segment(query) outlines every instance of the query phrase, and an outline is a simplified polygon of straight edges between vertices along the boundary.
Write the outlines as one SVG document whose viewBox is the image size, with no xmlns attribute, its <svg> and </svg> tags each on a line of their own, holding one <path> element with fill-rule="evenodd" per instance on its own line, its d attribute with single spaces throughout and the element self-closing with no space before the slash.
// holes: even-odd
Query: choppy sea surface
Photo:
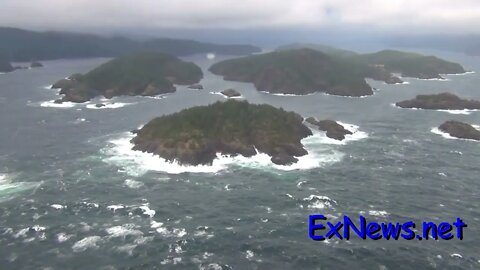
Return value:
<svg viewBox="0 0 480 270">
<path fill-rule="evenodd" d="M 45 68 L 15 71 L 0 77 L 0 269 L 11 269 L 480 269 L 480 143 L 449 138 L 434 129 L 446 120 L 454 119 L 480 125 L 480 112 L 456 112 L 398 109 L 391 104 L 417 95 L 450 91 L 463 97 L 480 99 L 480 59 L 461 55 L 440 53 L 441 57 L 461 63 L 474 73 L 447 76 L 445 81 L 405 79 L 409 84 L 389 85 L 375 81 L 367 81 L 376 88 L 375 95 L 364 98 L 349 98 L 315 94 L 301 97 L 272 95 L 256 91 L 251 84 L 224 81 L 206 70 L 215 61 L 203 55 L 186 58 L 199 64 L 205 70 L 204 90 L 193 90 L 179 86 L 176 93 L 156 98 L 123 97 L 80 104 L 55 105 L 50 101 L 57 98 L 57 91 L 48 89 L 52 83 L 71 74 L 90 70 L 109 59 L 58 60 L 44 62 Z M 206 105 L 225 98 L 214 93 L 234 87 L 251 103 L 266 103 L 320 119 L 338 120 L 357 132 L 344 143 L 336 143 L 319 132 L 303 141 L 310 153 L 295 166 L 272 166 L 267 156 L 260 154 L 251 159 L 221 157 L 210 167 L 186 167 L 167 163 L 154 156 L 130 151 L 128 132 L 159 116 L 197 105 Z M 398 222 L 427 220 L 452 222 L 459 216 L 468 224 L 463 240 L 411 241 L 362 240 L 353 236 L 350 241 L 313 242 L 308 236 L 308 214 L 323 214 L 335 222 L 346 215 L 356 219 L 361 214 L 369 220 Z M 104 102 L 108 106 L 98 109 L 94 104 Z"/>
</svg>

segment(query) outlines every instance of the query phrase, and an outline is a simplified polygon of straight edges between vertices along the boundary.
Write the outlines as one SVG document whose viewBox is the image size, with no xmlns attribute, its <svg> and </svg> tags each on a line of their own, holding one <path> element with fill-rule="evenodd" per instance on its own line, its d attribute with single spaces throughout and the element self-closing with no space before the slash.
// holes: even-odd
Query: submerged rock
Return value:
<svg viewBox="0 0 480 270">
<path fill-rule="evenodd" d="M 480 131 L 471 125 L 459 121 L 449 120 L 451 121 L 446 121 L 446 122 L 439 126 L 439 130 L 449 134 L 453 137 L 464 139 L 468 139 L 480 141 Z"/>
<path fill-rule="evenodd" d="M 332 120 L 323 120 L 319 121 L 312 117 L 310 117 L 305 120 L 306 122 L 318 127 L 318 129 L 326 132 L 326 136 L 333 139 L 341 141 L 344 140 L 346 135 L 354 134 L 352 132 L 344 128 L 343 126 Z"/>
</svg>

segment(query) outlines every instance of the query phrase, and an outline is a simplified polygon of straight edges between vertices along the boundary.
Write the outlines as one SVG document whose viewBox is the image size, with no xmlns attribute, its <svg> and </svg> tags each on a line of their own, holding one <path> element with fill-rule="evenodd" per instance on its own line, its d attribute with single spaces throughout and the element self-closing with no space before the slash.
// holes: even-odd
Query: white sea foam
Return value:
<svg viewBox="0 0 480 270">
<path fill-rule="evenodd" d="M 454 253 L 450 255 L 451 257 L 456 258 L 463 258 L 463 256 L 462 255 L 457 253 Z"/>
<path fill-rule="evenodd" d="M 361 140 L 367 138 L 368 138 L 368 134 L 366 132 L 360 131 L 359 130 L 359 126 L 338 121 L 336 122 L 341 125 L 347 130 L 353 133 L 351 134 L 346 134 L 345 139 L 340 141 L 335 139 L 330 138 L 326 136 L 326 132 L 322 132 L 314 131 L 316 132 L 320 135 L 322 143 L 327 144 L 344 145 L 348 143 L 349 142 Z"/>
<path fill-rule="evenodd" d="M 48 85 L 41 88 L 44 88 L 42 89 L 52 90 L 53 85 Z"/>
<path fill-rule="evenodd" d="M 98 243 L 102 240 L 100 236 L 88 236 L 90 237 L 83 238 L 83 239 L 76 242 L 72 247 L 73 251 L 76 252 L 82 252 L 88 249 L 98 248 Z"/>
<path fill-rule="evenodd" d="M 403 108 L 398 106 L 394 103 L 389 104 L 395 108 L 404 109 L 416 110 L 433 111 L 444 112 L 455 115 L 469 115 L 473 112 L 477 112 L 480 111 L 480 110 L 473 109 L 473 110 L 468 109 L 458 110 L 446 110 L 442 109 L 434 110 L 419 108 Z"/>
<path fill-rule="evenodd" d="M 69 235 L 65 233 L 59 233 L 55 236 L 57 236 L 57 242 L 62 243 L 67 241 L 74 235 Z"/>
<path fill-rule="evenodd" d="M 107 209 L 112 211 L 115 212 L 115 211 L 120 209 L 124 209 L 126 207 L 123 205 L 111 205 L 107 206 Z"/>
<path fill-rule="evenodd" d="M 302 200 L 308 202 L 307 208 L 314 209 L 322 209 L 329 208 L 333 207 L 333 204 L 337 204 L 338 203 L 334 200 L 326 196 L 316 195 L 313 194 L 305 198 Z"/>
<path fill-rule="evenodd" d="M 97 107 L 97 104 L 90 104 L 86 105 L 86 108 L 91 109 L 97 110 L 108 109 L 115 109 L 125 107 L 125 106 L 135 104 L 133 103 L 127 103 L 114 102 L 110 103 L 101 103 L 105 106 L 99 107 Z"/>
<path fill-rule="evenodd" d="M 271 162 L 271 157 L 264 153 L 259 153 L 253 157 L 233 156 L 235 157 L 218 155 L 211 165 L 200 165 L 196 166 L 182 165 L 175 161 L 171 162 L 152 154 L 132 150 L 133 145 L 130 141 L 133 137 L 132 133 L 127 133 L 124 137 L 110 141 L 113 147 L 107 148 L 105 152 L 109 156 L 104 161 L 111 162 L 124 168 L 126 173 L 134 176 L 138 176 L 142 175 L 148 171 L 160 171 L 175 174 L 186 172 L 205 173 L 214 173 L 226 169 L 232 165 L 254 168 L 272 168 L 278 170 L 289 171 L 303 169 L 310 169 L 319 167 L 339 161 L 343 158 L 343 154 L 325 148 L 324 144 L 325 136 L 320 133 L 316 133 L 312 136 L 303 139 L 302 142 L 309 154 L 299 157 L 297 162 L 291 165 L 277 165 Z"/>
<path fill-rule="evenodd" d="M 58 210 L 66 208 L 66 206 L 58 204 L 53 204 L 49 206 L 51 206 L 51 207 Z"/>
<path fill-rule="evenodd" d="M 124 181 L 124 184 L 128 187 L 133 189 L 137 189 L 145 185 L 143 184 L 145 183 L 138 181 L 137 181 L 130 179 L 128 179 Z"/>
<path fill-rule="evenodd" d="M 242 95 L 233 97 L 229 97 L 220 92 L 209 92 L 210 94 L 214 94 L 219 95 L 227 99 L 243 99 L 244 97 Z"/>
<path fill-rule="evenodd" d="M 147 215 L 151 217 L 151 219 L 154 215 L 155 216 L 156 211 L 149 208 L 148 204 L 144 204 L 146 205 L 143 205 L 139 207 L 143 212 L 144 215 Z"/>
<path fill-rule="evenodd" d="M 306 95 L 291 94 L 277 93 L 273 93 L 266 91 L 261 91 L 259 92 L 263 93 L 276 96 L 287 97 L 301 97 L 313 95 L 317 93 L 317 92 L 305 94 Z"/>
<path fill-rule="evenodd" d="M 58 103 L 58 104 L 54 102 L 56 100 L 49 100 L 51 101 L 46 101 L 41 103 L 40 105 L 41 107 L 58 108 L 72 108 L 78 105 L 79 105 L 79 103 L 67 102 Z"/>
<path fill-rule="evenodd" d="M 11 175 L 7 174 L 0 174 L 0 202 L 13 198 L 16 194 L 25 191 L 38 188 L 43 182 L 13 182 L 11 179 Z"/>
<path fill-rule="evenodd" d="M 118 237 L 122 237 L 124 238 L 129 235 L 140 236 L 144 233 L 139 230 L 135 229 L 135 225 L 133 224 L 123 224 L 125 225 L 114 226 L 106 229 L 107 234 L 109 234 L 109 237 L 115 238 Z"/>
<path fill-rule="evenodd" d="M 452 76 L 463 76 L 477 73 L 474 71 L 468 71 L 464 73 L 445 74 L 441 74 L 443 75 Z"/>
<path fill-rule="evenodd" d="M 448 133 L 442 131 L 438 128 L 437 127 L 433 127 L 431 130 L 431 132 L 435 134 L 440 135 L 444 138 L 447 139 L 461 140 L 468 141 L 478 142 L 478 141 L 470 139 L 457 138 L 452 136 Z"/>
<path fill-rule="evenodd" d="M 382 210 L 369 210 L 368 213 L 369 215 L 379 217 L 385 217 L 389 215 L 390 214 L 386 211 Z"/>
</svg>

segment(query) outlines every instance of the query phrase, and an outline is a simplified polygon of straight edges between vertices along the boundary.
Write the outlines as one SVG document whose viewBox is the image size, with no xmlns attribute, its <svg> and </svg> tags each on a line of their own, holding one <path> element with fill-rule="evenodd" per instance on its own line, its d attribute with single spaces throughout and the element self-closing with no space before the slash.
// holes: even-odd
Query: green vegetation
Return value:
<svg viewBox="0 0 480 270">
<path fill-rule="evenodd" d="M 0 27 L 0 53 L 3 53 L 14 61 L 24 61 L 69 58 L 102 57 L 115 57 L 127 54 L 144 51 L 156 51 L 179 56 L 200 53 L 211 53 L 237 55 L 243 55 L 261 51 L 256 47 L 248 45 L 223 45 L 197 42 L 192 40 L 166 39 L 157 39 L 144 42 L 136 41 L 122 37 L 116 37 L 110 38 L 87 34 L 70 33 L 62 32 L 38 32 L 30 31 L 14 28 Z"/>
<path fill-rule="evenodd" d="M 250 56 L 236 59 L 226 60 L 211 66 L 210 71 L 219 75 L 223 75 L 226 80 L 249 82 L 253 82 L 258 90 L 275 93 L 298 94 L 306 94 L 319 91 L 337 95 L 352 96 L 359 96 L 370 95 L 373 93 L 371 87 L 364 81 L 362 66 L 358 65 L 350 65 L 342 59 L 337 59 L 318 51 L 310 49 L 301 49 L 299 50 L 290 50 Z"/>
<path fill-rule="evenodd" d="M 446 61 L 433 56 L 425 56 L 420 54 L 389 50 L 385 50 L 376 53 L 359 55 L 355 57 L 362 62 L 371 65 L 383 66 L 386 71 L 393 73 L 399 73 L 406 77 L 412 77 L 424 79 L 441 78 L 441 74 L 447 74 L 464 73 L 465 71 L 462 66 L 456 63 Z"/>
<path fill-rule="evenodd" d="M 443 60 L 436 57 L 390 50 L 386 50 L 370 54 L 359 54 L 349 51 L 321 45 L 307 44 L 294 44 L 287 46 L 281 47 L 275 52 L 251 56 L 223 61 L 213 65 L 209 70 L 215 74 L 224 76 L 225 80 L 252 82 L 258 90 L 275 93 L 296 94 L 306 94 L 316 92 L 325 92 L 329 94 L 348 96 L 362 96 L 374 94 L 371 88 L 365 81 L 366 77 L 392 84 L 401 83 L 401 79 L 393 74 L 400 74 L 405 77 L 414 77 L 424 79 L 441 78 L 441 74 L 465 73 L 465 71 L 461 65 Z"/>
<path fill-rule="evenodd" d="M 480 101 L 463 99 L 453 94 L 445 92 L 445 93 L 436 94 L 428 95 L 417 95 L 414 99 L 397 102 L 396 106 L 403 108 L 416 108 L 436 110 L 462 110 L 466 109 L 473 110 L 480 110 Z"/>
<path fill-rule="evenodd" d="M 151 96 L 175 91 L 174 84 L 187 85 L 199 82 L 203 75 L 201 69 L 192 63 L 182 61 L 173 56 L 154 52 L 144 52 L 125 56 L 112 60 L 91 71 L 84 75 L 78 74 L 73 76 L 68 80 L 62 80 L 56 83 L 53 87 L 62 89 L 60 94 L 65 94 L 63 101 L 84 102 L 96 96 L 102 95 L 108 98 L 121 95 L 136 95 Z"/>
<path fill-rule="evenodd" d="M 299 49 L 303 49 L 305 48 L 319 51 L 329 55 L 337 56 L 341 57 L 345 57 L 357 55 L 357 53 L 349 50 L 346 50 L 326 45 L 319 44 L 299 43 L 295 43 L 279 47 L 275 50 L 278 51 L 292 50 Z"/>
<path fill-rule="evenodd" d="M 211 164 L 217 153 L 232 155 L 240 154 L 248 157 L 256 154 L 255 150 L 272 155 L 272 161 L 279 164 L 288 164 L 298 160 L 293 156 L 301 156 L 307 154 L 300 141 L 304 137 L 311 135 L 311 131 L 303 124 L 303 118 L 295 113 L 286 111 L 267 105 L 254 105 L 246 102 L 229 100 L 225 102 L 218 102 L 211 105 L 189 108 L 174 114 L 160 117 L 154 119 L 144 126 L 141 130 L 137 131 L 137 135 L 132 141 L 135 145 L 134 149 L 154 153 L 168 160 L 176 160 L 183 164 Z"/>
</svg>

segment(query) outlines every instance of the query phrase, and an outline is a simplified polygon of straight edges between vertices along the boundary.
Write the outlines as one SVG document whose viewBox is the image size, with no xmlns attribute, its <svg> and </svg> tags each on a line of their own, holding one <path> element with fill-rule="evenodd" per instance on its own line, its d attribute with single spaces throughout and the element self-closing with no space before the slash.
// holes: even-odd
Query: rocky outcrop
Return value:
<svg viewBox="0 0 480 270">
<path fill-rule="evenodd" d="M 31 63 L 30 66 L 32 68 L 38 68 L 43 67 L 43 64 L 39 62 L 35 61 Z"/>
<path fill-rule="evenodd" d="M 480 141 L 480 131 L 472 126 L 472 125 L 457 121 L 451 120 L 450 121 L 446 121 L 446 122 L 439 126 L 439 130 L 449 134 L 453 137 L 464 139 L 467 139 Z"/>
<path fill-rule="evenodd" d="M 331 120 L 323 120 L 319 121 L 312 117 L 310 117 L 305 120 L 306 122 L 315 126 L 320 130 L 326 132 L 326 136 L 333 139 L 341 141 L 345 139 L 345 136 L 348 135 L 353 134 L 352 132 L 346 129 L 335 121 Z"/>
<path fill-rule="evenodd" d="M 202 90 L 204 89 L 202 85 L 200 84 L 194 84 L 187 87 L 190 89 L 198 90 Z"/>
<path fill-rule="evenodd" d="M 414 99 L 397 102 L 396 106 L 403 108 L 414 108 L 436 110 L 462 110 L 467 109 L 471 110 L 480 109 L 480 101 L 463 99 L 453 94 L 449 93 L 439 93 L 441 94 L 423 95 L 417 95 Z"/>
<path fill-rule="evenodd" d="M 288 165 L 298 161 L 297 157 L 308 154 L 301 142 L 303 138 L 312 135 L 311 130 L 303 124 L 303 118 L 295 113 L 286 111 L 267 105 L 256 105 L 240 101 L 229 100 L 225 102 L 218 102 L 212 105 L 190 108 L 174 114 L 160 117 L 151 121 L 139 130 L 135 131 L 136 137 L 132 139 L 133 149 L 158 155 L 167 160 L 189 165 L 212 164 L 218 153 L 234 156 L 239 155 L 250 157 L 256 155 L 257 151 L 270 155 L 273 163 L 281 165 Z"/>
<path fill-rule="evenodd" d="M 242 95 L 237 91 L 233 89 L 227 89 L 225 90 L 224 90 L 220 93 L 222 94 L 228 98 L 239 97 Z"/>
</svg>

